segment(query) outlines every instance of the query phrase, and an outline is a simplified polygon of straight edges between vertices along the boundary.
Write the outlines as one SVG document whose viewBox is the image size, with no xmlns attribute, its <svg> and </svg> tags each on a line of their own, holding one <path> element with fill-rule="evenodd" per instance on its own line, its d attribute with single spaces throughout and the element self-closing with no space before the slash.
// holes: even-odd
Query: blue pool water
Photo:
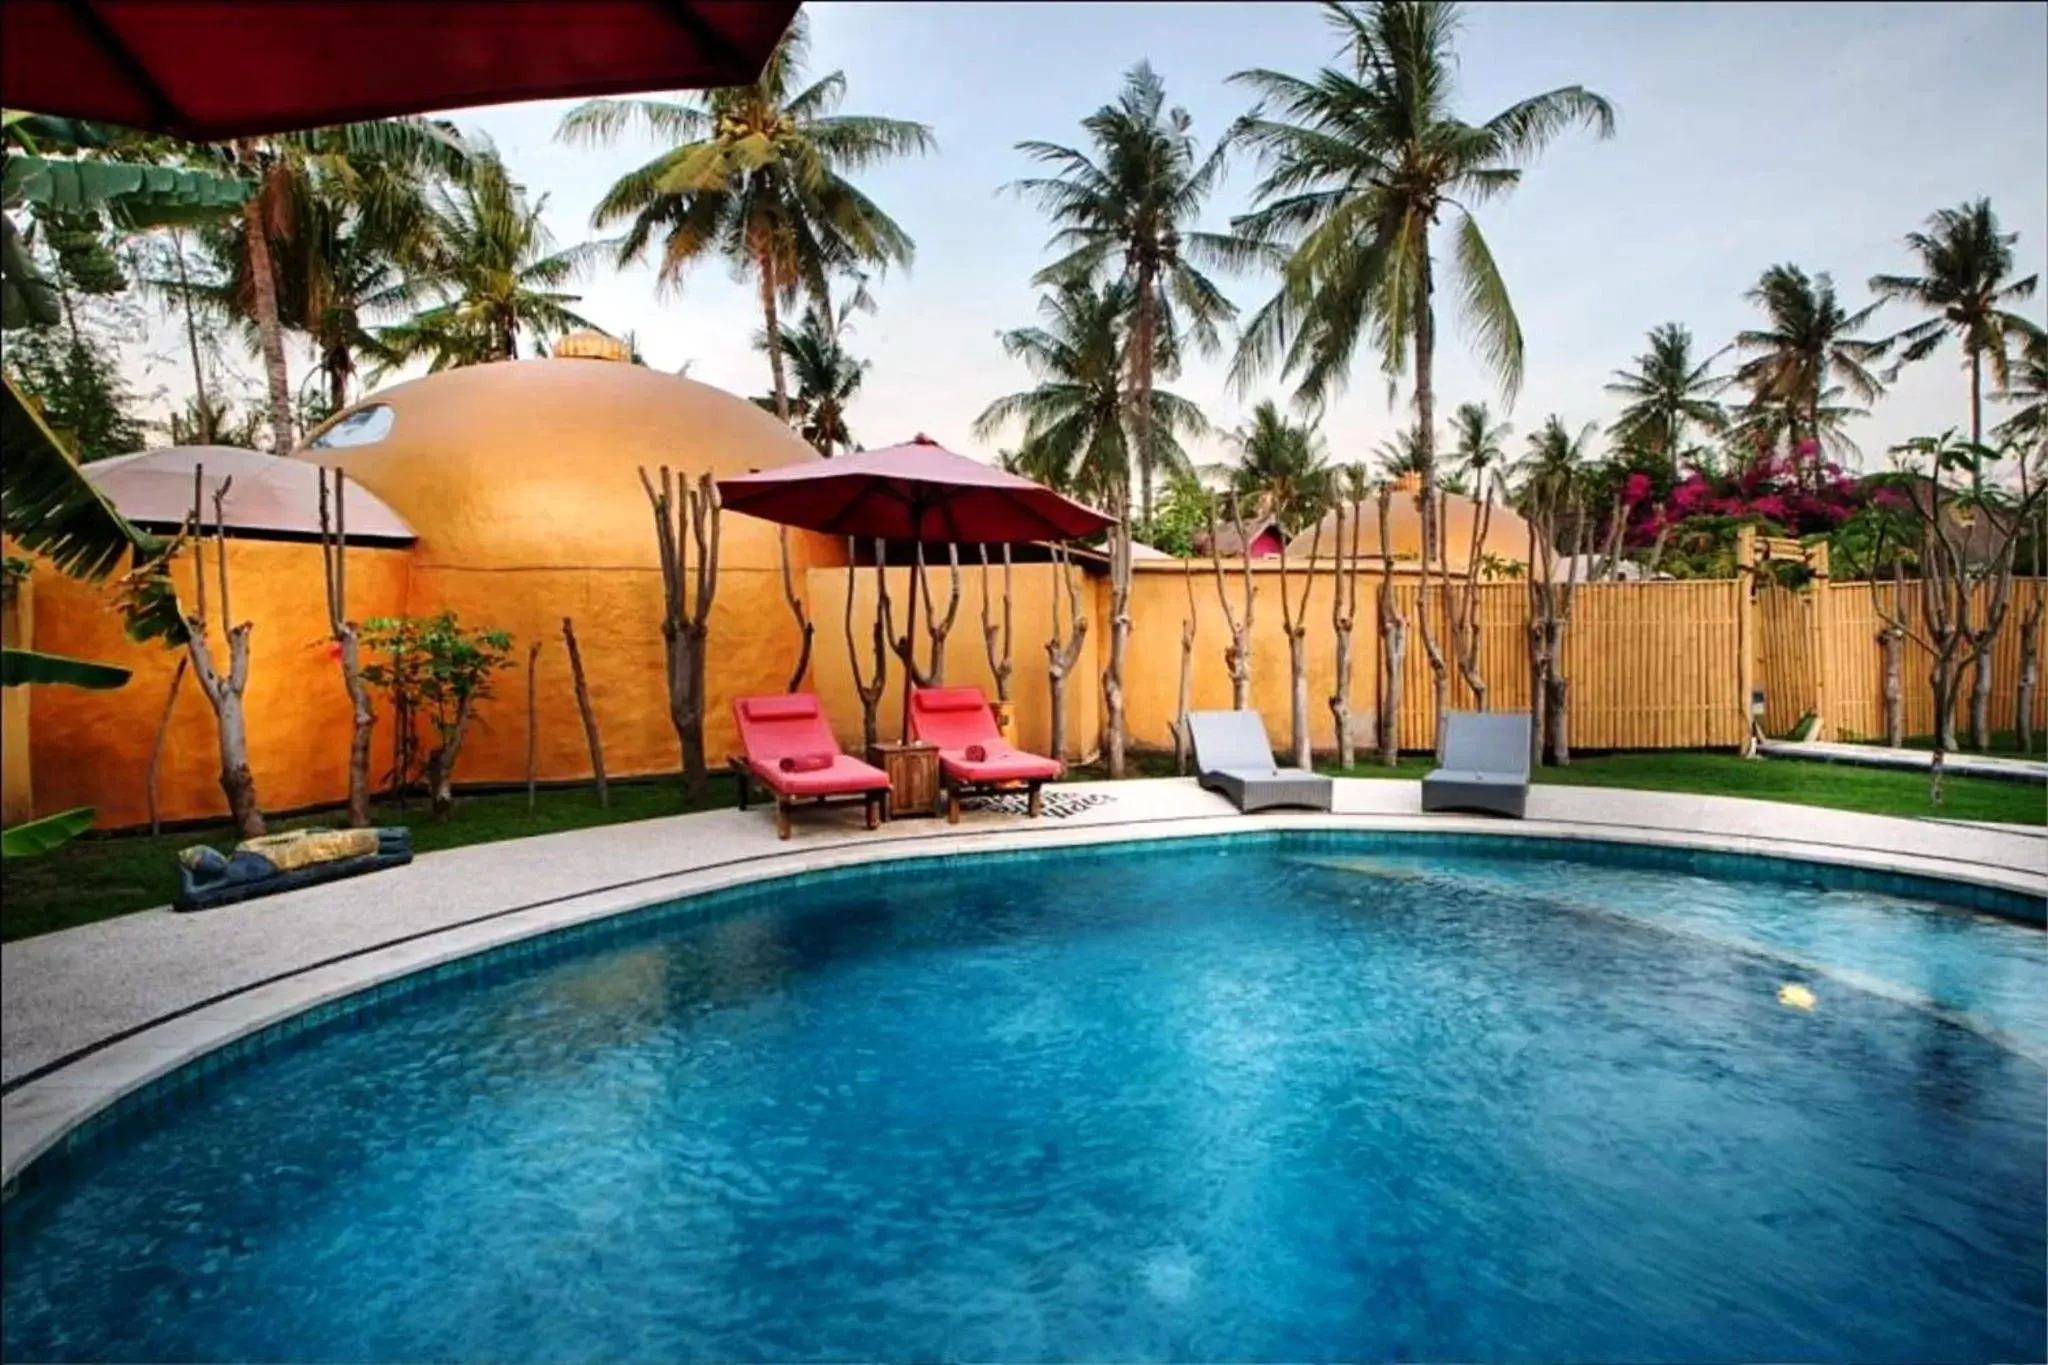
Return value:
<svg viewBox="0 0 2048 1365">
<path fill-rule="evenodd" d="M 821 879 L 669 917 L 426 994 L 254 1062 L 52 1171 L 5 1208 L 4 1352 L 9 1359 L 238 1360 L 1402 1359 L 1971 1361 L 2042 1356 L 2048 1210 L 2048 939 L 2038 930 L 1910 900 L 1617 868 L 1278 839 L 938 865 Z M 1777 1002 L 1788 981 L 1818 996 L 1811 1012 Z"/>
</svg>

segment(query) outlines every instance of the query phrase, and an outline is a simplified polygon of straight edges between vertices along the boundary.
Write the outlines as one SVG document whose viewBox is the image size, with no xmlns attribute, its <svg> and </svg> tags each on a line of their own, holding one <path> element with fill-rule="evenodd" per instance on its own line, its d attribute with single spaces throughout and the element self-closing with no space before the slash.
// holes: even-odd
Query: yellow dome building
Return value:
<svg viewBox="0 0 2048 1365">
<path fill-rule="evenodd" d="M 680 759 L 668 711 L 661 635 L 662 589 L 652 513 L 639 471 L 657 482 L 664 464 L 680 478 L 724 477 L 821 458 L 811 447 L 754 404 L 705 384 L 627 362 L 624 344 L 596 334 L 571 334 L 551 357 L 442 371 L 380 391 L 316 429 L 295 456 L 341 469 L 405 518 L 417 535 L 408 593 L 409 615 L 455 610 L 467 626 L 509 630 L 521 665 L 531 644 L 539 641 L 539 771 L 543 779 L 587 776 L 589 762 L 562 635 L 562 618 L 573 618 L 611 773 L 675 771 Z M 716 764 L 733 744 L 731 697 L 783 689 L 797 656 L 798 632 L 783 597 L 777 527 L 731 512 L 723 516 L 706 717 L 707 752 Z M 459 771 L 464 782 L 516 781 L 525 775 L 526 734 L 523 668 L 506 671 L 464 748 Z M 789 549 L 800 593 L 808 566 L 845 562 L 837 541 L 792 530 Z"/>
<path fill-rule="evenodd" d="M 227 514 L 236 619 L 252 620 L 254 653 L 244 708 L 260 799 L 271 813 L 339 801 L 346 792 L 347 699 L 327 640 L 312 463 L 342 469 L 356 486 L 349 501 L 348 614 L 354 620 L 455 611 L 466 626 L 510 632 L 514 656 L 469 729 L 456 774 L 462 785 L 522 781 L 527 770 L 527 654 L 537 642 L 537 772 L 542 781 L 587 779 L 591 767 L 561 627 L 572 618 L 612 776 L 676 772 L 681 758 L 667 708 L 662 585 L 652 511 L 639 474 L 721 478 L 821 457 L 753 403 L 703 384 L 633 364 L 623 343 L 592 333 L 564 338 L 563 356 L 454 369 L 393 386 L 336 415 L 287 460 L 241 450 L 155 451 L 90 467 L 114 504 L 143 524 L 174 531 L 195 464 L 236 479 Z M 7 819 L 92 804 L 103 828 L 147 821 L 149 756 L 179 653 L 124 639 L 113 584 L 83 584 L 42 564 L 4 606 L 8 641 L 130 667 L 130 685 L 110 692 L 42 687 L 8 695 Z M 734 513 L 723 515 L 707 671 L 706 750 L 715 766 L 734 748 L 731 698 L 786 688 L 801 642 L 783 593 L 778 527 Z M 164 821 L 224 815 L 213 712 L 188 678 L 167 726 L 157 803 Z M 806 568 L 845 565 L 841 541 L 791 530 L 792 586 L 807 598 Z M 380 703 L 374 778 L 381 784 L 390 763 L 391 715 Z M 189 555 L 176 567 L 182 593 L 191 590 Z"/>
<path fill-rule="evenodd" d="M 1422 523 L 1415 496 L 1420 487 L 1419 476 L 1409 475 L 1398 481 L 1389 507 L 1388 532 L 1397 573 L 1419 573 L 1422 552 Z M 1490 509 L 1480 556 L 1482 564 L 1488 559 L 1520 565 L 1530 560 L 1530 527 L 1518 513 L 1496 501 Z M 1455 577 L 1469 573 L 1474 527 L 1481 505 L 1466 495 L 1446 492 L 1443 496 L 1446 571 Z M 1377 500 L 1370 499 L 1350 505 L 1345 514 L 1346 551 L 1350 551 L 1352 516 L 1359 517 L 1357 545 L 1365 570 L 1377 570 L 1382 552 Z M 1320 553 L 1325 562 L 1334 556 L 1336 544 L 1336 512 L 1324 516 L 1320 528 Z M 1305 561 L 1318 528 L 1309 527 L 1287 542 L 1290 561 Z"/>
</svg>

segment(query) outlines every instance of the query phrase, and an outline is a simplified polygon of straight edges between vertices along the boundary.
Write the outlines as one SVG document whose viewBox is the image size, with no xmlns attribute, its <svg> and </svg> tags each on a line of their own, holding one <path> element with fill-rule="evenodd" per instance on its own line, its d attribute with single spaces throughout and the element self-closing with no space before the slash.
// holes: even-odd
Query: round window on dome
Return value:
<svg viewBox="0 0 2048 1365">
<path fill-rule="evenodd" d="M 360 409 L 337 422 L 310 443 L 313 447 L 329 449 L 359 447 L 380 442 L 391 432 L 395 419 L 395 412 L 387 405 L 380 404 Z"/>
</svg>

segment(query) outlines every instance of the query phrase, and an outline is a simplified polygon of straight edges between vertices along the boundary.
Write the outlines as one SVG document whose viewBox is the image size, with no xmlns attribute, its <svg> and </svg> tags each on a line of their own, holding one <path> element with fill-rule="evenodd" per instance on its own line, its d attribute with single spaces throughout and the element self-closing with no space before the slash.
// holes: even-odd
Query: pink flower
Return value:
<svg viewBox="0 0 2048 1365">
<path fill-rule="evenodd" d="M 1789 525 L 1792 519 L 1785 498 L 1773 494 L 1755 499 L 1750 505 L 1750 510 L 1756 515 L 1782 525 Z"/>
<path fill-rule="evenodd" d="M 1633 505 L 1641 502 L 1650 496 L 1651 489 L 1651 481 L 1647 474 L 1640 472 L 1633 472 L 1625 480 L 1623 496 L 1626 503 Z"/>
</svg>

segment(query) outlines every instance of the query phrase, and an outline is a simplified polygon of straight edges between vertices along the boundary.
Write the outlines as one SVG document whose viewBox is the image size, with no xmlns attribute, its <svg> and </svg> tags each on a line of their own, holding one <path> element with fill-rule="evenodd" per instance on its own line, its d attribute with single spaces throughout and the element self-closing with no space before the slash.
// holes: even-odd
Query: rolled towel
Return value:
<svg viewBox="0 0 2048 1365">
<path fill-rule="evenodd" d="M 965 749 L 964 754 L 965 759 L 970 762 L 985 762 L 988 758 L 988 751 L 986 746 L 981 744 L 971 744 Z"/>
<path fill-rule="evenodd" d="M 783 756 L 778 762 L 779 769 L 784 772 L 810 772 L 823 770 L 832 767 L 833 757 L 827 754 L 808 754 L 802 755 Z"/>
</svg>

